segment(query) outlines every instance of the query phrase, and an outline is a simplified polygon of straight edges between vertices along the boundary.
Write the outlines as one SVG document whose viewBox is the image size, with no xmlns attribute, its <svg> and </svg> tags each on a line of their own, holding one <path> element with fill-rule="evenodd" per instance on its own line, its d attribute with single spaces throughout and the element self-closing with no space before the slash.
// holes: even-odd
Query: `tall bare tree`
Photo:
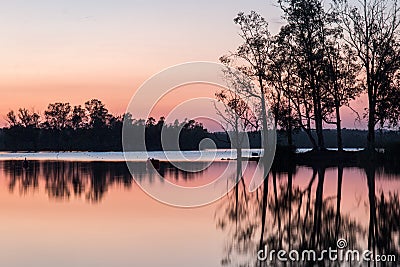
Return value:
<svg viewBox="0 0 400 267">
<path fill-rule="evenodd" d="M 356 2 L 356 4 L 351 3 L 347 0 L 334 0 L 334 6 L 342 21 L 341 26 L 345 31 L 345 37 L 347 42 L 356 50 L 360 65 L 362 66 L 363 87 L 368 96 L 368 107 L 366 116 L 368 117 L 368 148 L 370 151 L 375 149 L 375 129 L 378 122 L 382 126 L 386 123 L 395 123 L 400 115 L 392 112 L 400 109 L 394 108 L 398 105 L 399 93 L 399 89 L 398 85 L 400 61 L 400 41 L 399 37 L 400 23 L 400 9 L 398 0 L 361 0 Z"/>
<path fill-rule="evenodd" d="M 343 151 L 341 112 L 340 110 L 344 105 L 352 110 L 358 115 L 350 106 L 350 102 L 360 95 L 362 89 L 358 82 L 358 76 L 360 68 L 357 63 L 357 59 L 355 51 L 339 37 L 334 37 L 333 39 L 326 43 L 326 54 L 325 58 L 326 78 L 324 81 L 325 87 L 328 97 L 326 100 L 327 114 L 324 118 L 326 123 L 336 125 L 337 137 L 337 146 L 339 151 Z"/>
<path fill-rule="evenodd" d="M 316 130 L 317 138 L 317 150 L 325 150 L 325 144 L 323 132 L 323 127 L 324 117 L 327 112 L 325 105 L 327 94 L 323 84 L 325 73 L 324 62 L 324 58 L 326 54 L 325 44 L 330 37 L 336 32 L 330 13 L 326 12 L 324 8 L 321 0 L 311 0 L 307 1 L 301 0 L 278 0 L 284 14 L 287 24 L 282 28 L 281 32 L 286 35 L 285 39 L 289 45 L 296 63 L 296 76 L 301 80 L 298 88 L 300 95 L 305 106 L 312 105 L 312 110 L 307 109 L 305 114 L 310 114 Z"/>
<path fill-rule="evenodd" d="M 286 34 L 282 31 L 274 37 L 273 47 L 270 54 L 271 62 L 268 74 L 268 82 L 274 90 L 272 95 L 273 109 L 276 122 L 279 127 L 287 132 L 288 145 L 293 147 L 293 129 L 301 128 L 307 135 L 314 148 L 318 146 L 312 134 L 310 110 L 311 106 L 307 105 L 307 101 L 301 97 L 299 97 L 298 88 L 301 85 L 300 80 L 296 75 L 296 61 L 293 52 L 285 39 Z"/>
<path fill-rule="evenodd" d="M 244 97 L 242 93 L 251 90 L 248 88 L 253 86 L 251 81 L 242 73 L 227 66 L 224 70 L 224 80 L 225 78 L 227 88 L 223 88 L 216 93 L 216 99 L 223 104 L 223 110 L 220 109 L 215 105 L 217 113 L 224 123 L 223 127 L 226 133 L 229 134 L 231 143 L 237 152 L 237 158 L 239 162 L 242 158 L 242 148 L 246 139 L 248 131 L 256 131 L 259 127 L 259 121 L 256 115 L 257 111 L 253 108 L 256 106 L 251 103 L 254 99 L 253 97 Z"/>
<path fill-rule="evenodd" d="M 254 11 L 247 15 L 242 12 L 238 14 L 234 21 L 240 27 L 239 35 L 244 42 L 238 47 L 236 51 L 227 56 L 221 58 L 222 63 L 230 58 L 235 58 L 237 61 L 238 68 L 245 74 L 252 78 L 259 88 L 249 87 L 242 93 L 242 97 L 253 97 L 257 99 L 260 104 L 260 115 L 264 136 L 262 137 L 264 150 L 269 149 L 275 144 L 268 144 L 268 128 L 271 122 L 268 115 L 266 94 L 269 93 L 266 80 L 266 75 L 269 64 L 269 53 L 271 46 L 271 35 L 268 28 L 268 24 L 264 18 Z M 266 150 L 264 155 L 267 155 Z"/>
</svg>

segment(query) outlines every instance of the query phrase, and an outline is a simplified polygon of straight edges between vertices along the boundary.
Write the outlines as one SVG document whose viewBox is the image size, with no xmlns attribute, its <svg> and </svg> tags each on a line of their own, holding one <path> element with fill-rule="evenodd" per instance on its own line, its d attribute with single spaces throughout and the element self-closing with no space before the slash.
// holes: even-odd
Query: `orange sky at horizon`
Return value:
<svg viewBox="0 0 400 267">
<path fill-rule="evenodd" d="M 106 106 L 113 115 L 120 115 L 125 113 L 127 107 L 137 88 L 146 80 L 141 76 L 141 80 L 129 86 L 131 83 L 126 78 L 125 84 L 123 79 L 113 83 L 96 85 L 96 81 L 91 82 L 91 86 L 98 88 L 95 92 L 91 91 L 85 90 L 85 82 L 91 81 L 65 83 L 61 85 L 49 81 L 43 84 L 38 84 L 36 88 L 32 88 L 28 91 L 19 91 L 17 87 L 9 91 L 2 94 L 2 99 L 17 99 L 18 103 L 7 102 L 9 106 L 8 109 L 4 104 L 0 106 L 0 126 L 6 126 L 6 113 L 12 110 L 17 111 L 20 106 L 37 112 L 42 115 L 46 109 L 49 103 L 62 102 L 67 102 L 73 105 L 84 105 L 85 102 L 92 99 L 100 99 Z M 172 110 L 185 102 L 194 98 L 203 97 L 213 98 L 215 93 L 218 88 L 213 85 L 201 84 L 193 84 L 177 88 L 161 99 L 154 108 L 151 115 L 156 119 L 169 116 Z M 171 123 L 174 119 L 182 120 L 186 118 L 191 119 L 193 114 L 200 114 L 206 117 L 215 117 L 215 109 L 210 101 L 210 105 L 188 106 L 175 118 L 169 118 L 168 122 Z M 365 125 L 356 121 L 356 115 L 347 107 L 342 107 L 343 127 L 348 128 L 355 128 L 364 129 Z M 358 111 L 362 119 L 363 114 L 363 110 L 367 102 L 367 97 L 364 95 L 353 101 L 351 107 Z M 208 123 L 212 130 L 221 129 L 214 123 Z M 42 98 L 42 94 L 46 94 L 46 98 Z M 52 90 L 49 88 L 58 88 L 58 90 Z M 110 95 L 110 91 L 115 93 Z M 222 121 L 218 118 L 218 122 Z"/>
<path fill-rule="evenodd" d="M 234 49 L 240 42 L 233 19 L 240 11 L 256 10 L 273 20 L 271 27 L 276 30 L 280 27 L 280 15 L 273 0 L 261 4 L 258 0 L 188 1 L 172 0 L 167 2 L 158 0 L 151 2 L 136 0 L 95 1 L 91 0 L 73 1 L 60 0 L 52 1 L 46 0 L 32 1 L 15 0 L 0 2 L 0 14 L 2 18 L 0 41 L 1 46 L 0 77 L 0 126 L 6 125 L 5 117 L 8 112 L 23 107 L 43 113 L 49 103 L 66 102 L 77 105 L 94 98 L 101 100 L 113 114 L 123 114 L 133 94 L 144 81 L 160 71 L 174 65 L 192 61 L 217 61 L 220 56 Z"/>
<path fill-rule="evenodd" d="M 197 61 L 210 61 L 217 62 L 220 56 L 234 50 L 241 42 L 233 19 L 238 12 L 254 10 L 263 15 L 270 23 L 271 32 L 277 32 L 282 24 L 281 13 L 274 0 L 269 0 L 261 3 L 257 0 L 209 1 L 186 1 L 172 0 L 168 2 L 158 1 L 151 3 L 140 0 L 131 1 L 117 0 L 112 2 L 86 0 L 79 2 L 61 0 L 53 1 L 43 0 L 27 3 L 22 0 L 0 2 L 0 14 L 4 22 L 0 26 L 1 59 L 0 64 L 0 126 L 6 126 L 5 116 L 8 112 L 23 107 L 43 114 L 49 103 L 60 102 L 68 102 L 72 105 L 82 105 L 90 99 L 100 99 L 113 114 L 123 114 L 131 98 L 142 83 L 155 74 L 168 67 L 186 62 Z M 346 109 L 343 113 L 345 127 L 354 128 L 354 115 Z M 173 106 L 175 99 L 170 103 L 165 102 L 159 114 Z M 361 100 L 357 100 L 354 105 L 358 111 L 362 105 Z M 188 114 L 181 114 L 180 121 Z"/>
</svg>

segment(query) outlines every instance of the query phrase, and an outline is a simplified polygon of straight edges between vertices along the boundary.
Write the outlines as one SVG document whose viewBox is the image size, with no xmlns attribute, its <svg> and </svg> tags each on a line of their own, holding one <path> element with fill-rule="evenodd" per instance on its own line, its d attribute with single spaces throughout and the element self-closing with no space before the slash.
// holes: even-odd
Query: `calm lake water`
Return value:
<svg viewBox="0 0 400 267">
<path fill-rule="evenodd" d="M 218 161 L 229 158 L 236 158 L 236 150 L 227 149 L 225 150 L 214 150 L 194 151 L 176 152 L 178 151 L 158 152 L 126 152 L 125 154 L 121 152 L 44 152 L 36 153 L 22 152 L 14 153 L 0 152 L 0 160 L 22 160 L 26 157 L 28 160 L 67 161 L 86 161 L 93 162 L 91 161 L 114 162 L 125 162 L 125 160 L 141 162 L 141 161 L 145 161 L 149 158 L 153 158 L 161 160 L 180 161 L 191 161 L 189 162 L 197 161 L 201 162 L 214 161 Z M 261 153 L 261 149 L 243 149 L 243 157 L 249 157 L 253 153 Z"/>
<path fill-rule="evenodd" d="M 400 175 L 393 170 L 381 168 L 315 168 L 300 166 L 281 166 L 270 173 L 267 186 L 263 186 L 251 194 L 247 189 L 250 175 L 256 167 L 256 163 L 250 163 L 242 181 L 220 201 L 202 208 L 190 209 L 180 209 L 161 204 L 144 193 L 132 178 L 124 162 L 54 161 L 45 160 L 31 161 L 29 169 L 23 169 L 21 161 L 11 160 L 3 155 L 0 165 L 0 266 L 31 266 L 36 267 L 59 266 L 158 266 L 178 267 L 183 266 L 205 267 L 222 266 L 257 266 L 257 251 L 265 245 L 275 249 L 327 248 L 335 245 L 338 238 L 345 238 L 351 248 L 372 249 L 383 254 L 399 254 L 400 205 L 398 195 L 400 188 Z M 158 171 L 167 179 L 182 186 L 199 186 L 215 179 L 227 166 L 228 162 L 218 161 L 199 173 L 184 172 L 171 167 L 164 167 Z M 137 161 L 134 176 L 148 181 L 155 187 L 163 188 L 163 183 L 156 179 L 145 163 Z M 192 165 L 196 168 L 202 162 Z M 277 262 L 269 266 L 278 266 Z"/>
</svg>

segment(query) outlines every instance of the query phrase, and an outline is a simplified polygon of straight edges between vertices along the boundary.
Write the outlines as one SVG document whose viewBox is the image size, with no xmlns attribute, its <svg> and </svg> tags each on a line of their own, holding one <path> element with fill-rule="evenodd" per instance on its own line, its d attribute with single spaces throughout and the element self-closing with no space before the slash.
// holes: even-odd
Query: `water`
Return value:
<svg viewBox="0 0 400 267">
<path fill-rule="evenodd" d="M 400 174 L 390 169 L 379 168 L 375 169 L 343 168 L 343 177 L 339 168 L 318 169 L 302 166 L 291 168 L 284 166 L 270 174 L 268 186 L 259 188 L 257 192 L 249 193 L 247 189 L 250 175 L 256 167 L 256 163 L 251 162 L 242 182 L 218 202 L 198 209 L 180 209 L 164 205 L 146 195 L 135 183 L 123 162 L 53 161 L 44 160 L 31 162 L 29 170 L 21 169 L 22 161 L 2 160 L 0 164 L 0 266 L 14 267 L 31 266 L 35 267 L 60 266 L 195 266 L 256 266 L 258 249 L 262 246 L 290 249 L 313 246 L 320 248 L 334 244 L 337 238 L 346 238 L 350 247 L 367 249 L 369 239 L 375 241 L 374 247 L 382 253 L 399 254 L 399 230 L 400 208 L 398 196 L 400 188 Z M 221 161 L 214 163 L 201 173 L 190 173 L 171 168 L 162 169 L 162 173 L 166 179 L 184 186 L 199 186 L 215 179 L 229 163 Z M 154 178 L 144 162 L 136 162 L 134 177 L 149 181 L 154 187 L 162 187 L 162 182 Z"/>
<path fill-rule="evenodd" d="M 114 162 L 123 162 L 127 159 L 131 161 L 146 161 L 149 157 L 161 160 L 180 161 L 201 161 L 205 162 L 214 161 L 218 161 L 228 159 L 236 159 L 236 150 L 229 149 L 223 150 L 211 150 L 197 151 L 187 151 L 182 153 L 176 151 L 160 152 L 156 151 L 142 152 L 127 152 L 125 155 L 121 152 L 37 152 L 0 152 L 0 160 L 22 160 L 26 157 L 28 160 L 69 161 L 85 161 L 89 162 L 93 161 Z M 251 157 L 253 152 L 262 155 L 263 149 L 244 149 L 242 152 L 244 157 Z M 295 153 L 303 153 L 311 151 L 313 148 L 298 148 Z M 345 148 L 345 151 L 360 151 L 364 148 Z M 338 150 L 334 148 L 328 148 L 328 150 Z"/>
<path fill-rule="evenodd" d="M 121 152 L 41 152 L 37 153 L 25 152 L 17 152 L 13 153 L 9 152 L 0 152 L 0 160 L 22 160 L 26 158 L 30 160 L 67 161 L 73 161 L 77 162 L 84 161 L 123 162 L 127 159 L 130 161 L 145 161 L 149 158 L 153 158 L 161 160 L 180 161 L 217 161 L 230 158 L 236 158 L 236 150 L 226 149 L 228 150 L 212 150 L 180 152 L 175 151 L 161 152 L 127 152 L 125 155 Z M 250 157 L 252 153 L 261 153 L 261 149 L 243 149 L 243 157 Z"/>
<path fill-rule="evenodd" d="M 304 153 L 312 151 L 312 148 L 298 148 L 297 150 L 296 148 L 296 153 Z M 342 150 L 352 152 L 356 152 L 364 150 L 366 148 L 345 148 Z M 332 151 L 338 151 L 338 148 L 327 148 L 327 150 Z"/>
</svg>

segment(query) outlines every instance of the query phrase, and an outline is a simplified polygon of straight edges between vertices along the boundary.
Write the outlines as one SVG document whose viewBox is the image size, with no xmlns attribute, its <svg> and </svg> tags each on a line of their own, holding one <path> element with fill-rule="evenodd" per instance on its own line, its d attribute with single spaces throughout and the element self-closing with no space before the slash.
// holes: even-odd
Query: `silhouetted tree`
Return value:
<svg viewBox="0 0 400 267">
<path fill-rule="evenodd" d="M 268 79 L 269 84 L 274 88 L 274 92 L 272 93 L 273 101 L 272 107 L 276 123 L 280 128 L 286 132 L 289 146 L 293 148 L 293 131 L 302 128 L 307 135 L 314 148 L 318 146 L 312 134 L 310 112 L 307 111 L 312 108 L 307 108 L 307 102 L 302 100 L 298 93 L 297 87 L 300 86 L 299 80 L 296 76 L 296 62 L 293 51 L 288 43 L 285 39 L 285 34 L 283 30 L 279 34 L 274 37 L 273 46 L 270 53 L 271 65 L 269 66 Z"/>
<path fill-rule="evenodd" d="M 85 151 L 122 151 L 122 129 L 124 121 L 133 130 L 134 140 L 145 140 L 149 150 L 162 150 L 161 141 L 161 132 L 166 129 L 177 134 L 181 131 L 179 139 L 182 150 L 198 150 L 200 141 L 209 136 L 209 134 L 203 125 L 193 120 L 180 122 L 175 125 L 167 124 L 162 116 L 157 123 L 153 118 L 149 118 L 146 125 L 144 119 L 133 119 L 130 113 L 117 116 L 111 115 L 103 103 L 99 100 L 94 99 L 85 103 L 85 110 L 79 105 L 73 108 L 67 103 L 58 103 L 50 104 L 45 112 L 45 122 L 40 124 L 40 114 L 21 108 L 17 116 L 12 110 L 6 115 L 10 126 L 4 129 L 0 134 L 2 149 L 16 151 L 25 150 L 68 151 L 72 150 Z M 135 141 L 132 147 L 126 147 L 127 150 L 144 150 L 140 145 Z M 146 128 L 146 138 L 141 131 L 141 129 Z"/>
<path fill-rule="evenodd" d="M 240 93 L 244 97 L 255 97 L 260 107 L 260 117 L 264 135 L 262 139 L 264 149 L 270 149 L 272 144 L 268 144 L 268 138 L 267 134 L 269 124 L 271 127 L 271 122 L 268 115 L 266 94 L 270 93 L 267 88 L 266 75 L 269 64 L 269 51 L 271 47 L 271 35 L 268 28 L 268 24 L 264 18 L 253 10 L 251 13 L 247 15 L 242 12 L 238 14 L 234 21 L 240 28 L 239 35 L 243 42 L 237 49 L 236 52 L 230 55 L 221 57 L 221 61 L 235 65 L 246 75 L 256 82 L 259 88 L 251 87 L 245 87 L 243 92 Z M 237 59 L 237 62 L 231 62 L 232 58 Z"/>
<path fill-rule="evenodd" d="M 23 127 L 38 128 L 40 120 L 40 115 L 37 113 L 33 111 L 31 112 L 28 110 L 24 108 L 20 108 L 19 110 L 18 117 L 20 121 L 20 123 Z"/>
<path fill-rule="evenodd" d="M 287 21 L 287 25 L 283 26 L 280 33 L 285 36 L 284 40 L 286 41 L 296 62 L 295 67 L 296 75 L 299 79 L 299 86 L 297 86 L 299 99 L 307 109 L 305 112 L 308 120 L 312 119 L 316 130 L 317 138 L 317 149 L 321 150 L 325 149 L 325 145 L 323 133 L 323 125 L 324 117 L 327 113 L 326 104 L 326 91 L 323 85 L 323 81 L 325 76 L 324 59 L 327 52 L 325 48 L 325 44 L 332 35 L 337 32 L 333 25 L 331 14 L 325 11 L 321 0 L 312 0 L 308 1 L 300 0 L 278 0 L 279 3 L 284 13 L 284 17 Z"/>
<path fill-rule="evenodd" d="M 252 109 L 250 105 L 253 98 L 243 96 L 243 92 L 251 90 L 247 88 L 252 86 L 252 85 L 250 80 L 240 72 L 227 67 L 224 71 L 224 77 L 227 83 L 227 88 L 219 90 L 215 95 L 218 101 L 223 104 L 223 110 L 220 110 L 215 104 L 216 112 L 222 120 L 223 125 L 222 126 L 226 134 L 230 136 L 230 141 L 237 152 L 237 158 L 239 162 L 242 157 L 242 146 L 248 131 L 257 131 L 259 126 L 259 121 L 255 114 L 257 111 Z M 242 164 L 238 164 L 239 167 Z"/>
<path fill-rule="evenodd" d="M 44 112 L 45 116 L 45 127 L 52 129 L 60 130 L 65 128 L 67 125 L 71 111 L 71 107 L 69 103 L 55 103 L 53 104 L 49 104 L 47 110 Z"/>
<path fill-rule="evenodd" d="M 11 111 L 7 113 L 6 118 L 7 122 L 9 123 L 10 127 L 13 127 L 17 125 L 18 124 L 18 120 L 16 115 L 14 111 L 12 109 Z"/>
<path fill-rule="evenodd" d="M 87 122 L 87 118 L 85 109 L 83 109 L 81 105 L 77 105 L 79 106 L 74 106 L 71 117 L 70 122 L 71 127 L 76 130 L 77 129 L 85 128 Z"/>
<path fill-rule="evenodd" d="M 386 123 L 396 123 L 400 115 L 392 112 L 398 110 L 398 100 L 400 96 L 398 85 L 400 61 L 400 41 L 399 37 L 400 23 L 400 10 L 397 0 L 364 0 L 353 3 L 346 0 L 334 0 L 336 12 L 339 14 L 342 21 L 341 26 L 345 31 L 345 37 L 347 42 L 356 50 L 359 62 L 363 70 L 363 87 L 368 96 L 368 149 L 372 151 L 375 147 L 375 127 L 379 122 L 382 126 Z"/>
<path fill-rule="evenodd" d="M 350 107 L 350 101 L 353 100 L 360 95 L 362 87 L 358 83 L 357 77 L 360 69 L 357 63 L 356 53 L 353 49 L 343 42 L 339 35 L 335 35 L 325 43 L 326 51 L 325 63 L 326 73 L 326 79 L 324 79 L 325 88 L 328 96 L 327 103 L 328 114 L 324 118 L 325 122 L 329 124 L 335 124 L 337 132 L 337 146 L 339 151 L 343 150 L 342 126 L 340 109 L 344 106 Z M 329 114 L 333 114 L 333 118 L 329 118 Z"/>
<path fill-rule="evenodd" d="M 89 119 L 89 126 L 93 128 L 101 128 L 106 127 L 109 117 L 108 109 L 105 106 L 100 100 L 94 99 L 93 100 L 87 101 L 85 104 L 85 109 L 87 110 Z"/>
</svg>

